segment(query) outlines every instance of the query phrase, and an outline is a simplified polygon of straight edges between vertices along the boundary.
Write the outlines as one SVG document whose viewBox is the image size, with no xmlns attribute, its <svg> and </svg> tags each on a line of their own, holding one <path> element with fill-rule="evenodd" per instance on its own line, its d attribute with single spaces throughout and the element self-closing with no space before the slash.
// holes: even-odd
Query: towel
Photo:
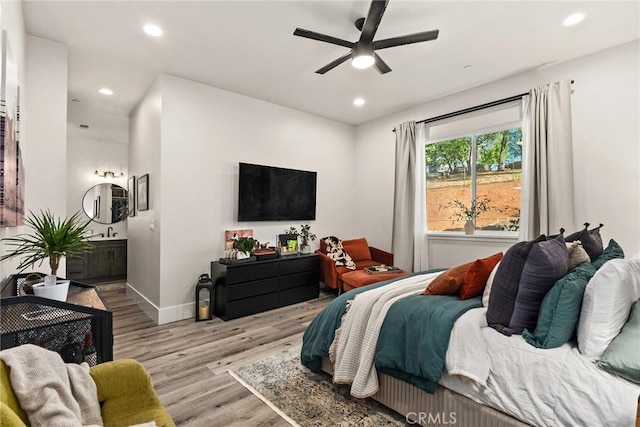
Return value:
<svg viewBox="0 0 640 427">
<path fill-rule="evenodd" d="M 68 427 L 93 426 L 103 426 L 96 386 L 89 373 L 89 366 L 85 363 L 79 364 L 65 364 L 59 354 L 31 344 L 27 344 L 0 351 L 0 358 L 10 369 L 10 379 L 12 388 L 21 406 L 26 413 L 32 426 L 64 426 Z"/>
</svg>

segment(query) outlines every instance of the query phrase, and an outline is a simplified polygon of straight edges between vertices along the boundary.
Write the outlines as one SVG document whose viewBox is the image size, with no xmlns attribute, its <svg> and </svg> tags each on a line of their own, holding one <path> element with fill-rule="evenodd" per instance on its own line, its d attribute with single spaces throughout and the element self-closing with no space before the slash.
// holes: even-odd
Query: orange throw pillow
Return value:
<svg viewBox="0 0 640 427">
<path fill-rule="evenodd" d="M 460 299 L 463 300 L 472 298 L 482 294 L 486 285 L 487 280 L 496 264 L 502 259 L 504 253 L 500 252 L 489 257 L 481 259 L 478 259 L 472 263 L 465 276 L 460 291 Z"/>
<path fill-rule="evenodd" d="M 445 271 L 433 280 L 426 289 L 424 293 L 426 295 L 449 295 L 457 293 L 460 290 L 467 272 L 473 263 L 473 262 L 468 263 L 457 266 Z"/>
</svg>

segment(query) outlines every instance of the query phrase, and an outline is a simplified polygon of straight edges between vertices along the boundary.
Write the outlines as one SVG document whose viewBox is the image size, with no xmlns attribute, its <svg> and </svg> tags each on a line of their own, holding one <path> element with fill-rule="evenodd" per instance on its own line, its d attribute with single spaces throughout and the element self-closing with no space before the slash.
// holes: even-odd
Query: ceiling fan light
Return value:
<svg viewBox="0 0 640 427">
<path fill-rule="evenodd" d="M 373 55 L 365 53 L 355 56 L 352 60 L 352 66 L 359 69 L 363 69 L 371 67 L 375 63 L 375 59 Z"/>
</svg>

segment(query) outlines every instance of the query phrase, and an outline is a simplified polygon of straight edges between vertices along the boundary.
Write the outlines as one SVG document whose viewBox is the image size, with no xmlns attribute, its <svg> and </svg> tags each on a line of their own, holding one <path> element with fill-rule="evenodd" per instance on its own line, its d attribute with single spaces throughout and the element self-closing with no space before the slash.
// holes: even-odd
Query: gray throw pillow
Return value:
<svg viewBox="0 0 640 427">
<path fill-rule="evenodd" d="M 588 230 L 590 223 L 584 223 L 585 228 L 566 237 L 564 241 L 569 242 L 580 241 L 590 258 L 592 260 L 602 254 L 603 250 L 603 242 L 600 234 L 600 230 L 603 226 L 603 224 L 599 224 L 599 226 L 591 230 Z"/>
<path fill-rule="evenodd" d="M 535 243 L 530 251 L 523 269 L 515 302 L 513 313 L 508 326 L 508 332 L 518 334 L 522 333 L 524 329 L 535 330 L 539 311 L 543 300 L 548 291 L 553 287 L 556 282 L 567 274 L 567 264 L 568 254 L 563 236 L 560 235 L 554 239 Z"/>
<path fill-rule="evenodd" d="M 487 321 L 489 326 L 507 335 L 512 335 L 507 329 L 511 320 L 521 277 L 528 255 L 534 245 L 539 242 L 546 241 L 546 237 L 542 235 L 535 240 L 519 242 L 508 249 L 500 263 L 495 276 L 489 298 L 489 304 L 487 312 Z"/>
</svg>

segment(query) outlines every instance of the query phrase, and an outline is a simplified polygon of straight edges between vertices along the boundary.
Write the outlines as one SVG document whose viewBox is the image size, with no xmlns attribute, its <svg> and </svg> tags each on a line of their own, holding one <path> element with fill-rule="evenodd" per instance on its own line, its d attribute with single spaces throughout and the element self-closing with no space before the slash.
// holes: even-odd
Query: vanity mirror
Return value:
<svg viewBox="0 0 640 427">
<path fill-rule="evenodd" d="M 91 220 L 103 224 L 112 224 L 122 221 L 127 218 L 128 210 L 128 197 L 127 190 L 118 185 L 109 183 L 100 183 L 90 188 L 85 194 L 83 198 L 82 204 L 84 212 Z"/>
</svg>

